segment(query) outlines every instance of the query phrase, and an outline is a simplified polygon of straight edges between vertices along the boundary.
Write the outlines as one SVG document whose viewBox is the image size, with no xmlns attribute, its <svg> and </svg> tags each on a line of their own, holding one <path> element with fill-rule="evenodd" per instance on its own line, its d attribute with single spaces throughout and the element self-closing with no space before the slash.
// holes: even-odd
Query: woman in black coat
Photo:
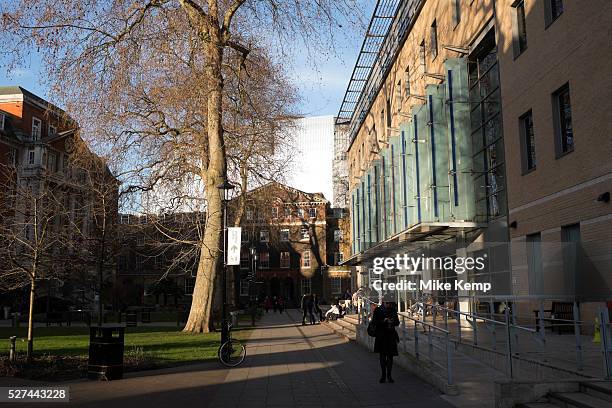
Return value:
<svg viewBox="0 0 612 408">
<path fill-rule="evenodd" d="M 388 382 L 393 383 L 394 381 L 391 375 L 393 362 L 393 357 L 398 355 L 398 350 L 399 336 L 395 329 L 399 324 L 399 320 L 396 307 L 394 302 L 388 302 L 377 307 L 374 312 L 373 319 L 375 325 L 376 331 L 374 351 L 379 353 L 382 374 L 380 380 L 381 383 Z"/>
</svg>

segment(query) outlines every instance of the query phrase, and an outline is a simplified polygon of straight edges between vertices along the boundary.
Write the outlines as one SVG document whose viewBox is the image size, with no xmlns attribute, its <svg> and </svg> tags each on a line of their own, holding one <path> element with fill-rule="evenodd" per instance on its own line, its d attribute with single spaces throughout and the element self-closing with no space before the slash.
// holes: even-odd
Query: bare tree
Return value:
<svg viewBox="0 0 612 408">
<path fill-rule="evenodd" d="M 55 185 L 52 179 L 34 174 L 23 174 L 24 170 L 6 167 L 0 167 L 0 180 L 4 180 L 0 188 L 3 192 L 4 215 L 0 220 L 0 285 L 5 291 L 29 287 L 28 327 L 27 338 L 27 356 L 30 360 L 33 354 L 34 324 L 34 306 L 38 287 L 41 282 L 62 281 L 65 277 L 65 254 L 70 250 L 68 242 L 70 232 L 65 227 L 65 222 L 68 216 L 63 204 L 64 190 Z"/>
<path fill-rule="evenodd" d="M 207 331 L 222 234 L 221 200 L 216 188 L 227 179 L 226 114 L 227 78 L 248 69 L 248 63 L 257 64 L 258 44 L 276 52 L 296 45 L 296 38 L 302 38 L 304 44 L 318 45 L 326 51 L 339 20 L 357 10 L 353 0 L 325 0 L 313 1 L 291 0 L 127 0 L 83 2 L 79 0 L 24 0 L 17 3 L 9 2 L 3 9 L 3 22 L 0 37 L 7 46 L 5 53 L 15 64 L 22 60 L 24 51 L 36 47 L 43 55 L 55 93 L 63 97 L 66 106 L 84 126 L 95 128 L 97 136 L 108 135 L 100 148 L 132 165 L 137 162 L 142 164 L 122 173 L 128 191 L 146 191 L 168 176 L 180 176 L 187 171 L 204 185 L 203 197 L 206 205 L 207 218 L 200 246 L 200 258 L 190 314 L 185 330 L 194 332 Z"/>
</svg>

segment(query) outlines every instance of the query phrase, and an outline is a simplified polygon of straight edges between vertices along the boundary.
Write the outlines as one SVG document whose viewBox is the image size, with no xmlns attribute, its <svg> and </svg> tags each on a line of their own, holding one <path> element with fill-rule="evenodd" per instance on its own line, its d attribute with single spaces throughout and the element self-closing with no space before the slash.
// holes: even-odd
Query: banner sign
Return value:
<svg viewBox="0 0 612 408">
<path fill-rule="evenodd" d="M 240 265 L 240 259 L 241 237 L 241 227 L 227 227 L 227 265 Z"/>
</svg>

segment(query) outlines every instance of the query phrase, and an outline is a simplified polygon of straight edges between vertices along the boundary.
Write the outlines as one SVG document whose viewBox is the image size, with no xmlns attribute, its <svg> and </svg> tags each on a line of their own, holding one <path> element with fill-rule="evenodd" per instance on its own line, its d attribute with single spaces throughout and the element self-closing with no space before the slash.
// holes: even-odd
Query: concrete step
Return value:
<svg viewBox="0 0 612 408">
<path fill-rule="evenodd" d="M 332 322 L 337 324 L 350 331 L 355 332 L 356 332 L 356 325 L 344 319 L 339 319 L 332 321 Z"/>
<path fill-rule="evenodd" d="M 336 321 L 326 321 L 324 324 L 328 326 L 331 330 L 338 334 L 343 336 L 350 340 L 355 341 L 356 341 L 356 333 L 353 331 L 347 329 L 343 326 L 335 322 L 338 322 Z"/>
<path fill-rule="evenodd" d="M 612 406 L 612 381 L 595 381 L 593 382 L 584 382 L 580 383 L 580 388 L 582 392 L 594 397 L 610 402 Z"/>
<path fill-rule="evenodd" d="M 358 316 L 356 315 L 348 315 L 344 316 L 343 320 L 352 323 L 350 324 L 358 325 Z"/>
<path fill-rule="evenodd" d="M 572 392 L 568 393 L 553 393 L 549 395 L 549 401 L 563 408 L 610 408 L 610 402 L 581 392 Z"/>
<path fill-rule="evenodd" d="M 559 406 L 548 402 L 535 402 L 531 403 L 527 403 L 521 404 L 516 405 L 516 408 L 559 408 Z"/>
</svg>

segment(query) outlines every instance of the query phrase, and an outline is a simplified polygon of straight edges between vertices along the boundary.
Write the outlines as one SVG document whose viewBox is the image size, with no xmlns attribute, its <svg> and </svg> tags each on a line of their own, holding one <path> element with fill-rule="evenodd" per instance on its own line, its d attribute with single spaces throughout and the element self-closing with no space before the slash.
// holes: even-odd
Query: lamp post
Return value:
<svg viewBox="0 0 612 408">
<path fill-rule="evenodd" d="M 223 218 L 223 259 L 222 282 L 222 317 L 221 340 L 221 344 L 224 344 L 228 338 L 227 315 L 227 222 L 228 224 L 227 204 L 229 200 L 230 191 L 235 187 L 225 179 L 222 184 L 216 187 L 220 190 L 219 191 L 222 204 Z"/>
<path fill-rule="evenodd" d="M 251 269 L 249 283 L 249 295 L 251 301 L 255 300 L 252 298 L 256 295 L 253 292 L 254 287 L 256 279 L 256 267 L 257 257 L 258 257 L 256 249 L 254 245 L 253 244 L 250 248 L 251 260 Z"/>
</svg>

